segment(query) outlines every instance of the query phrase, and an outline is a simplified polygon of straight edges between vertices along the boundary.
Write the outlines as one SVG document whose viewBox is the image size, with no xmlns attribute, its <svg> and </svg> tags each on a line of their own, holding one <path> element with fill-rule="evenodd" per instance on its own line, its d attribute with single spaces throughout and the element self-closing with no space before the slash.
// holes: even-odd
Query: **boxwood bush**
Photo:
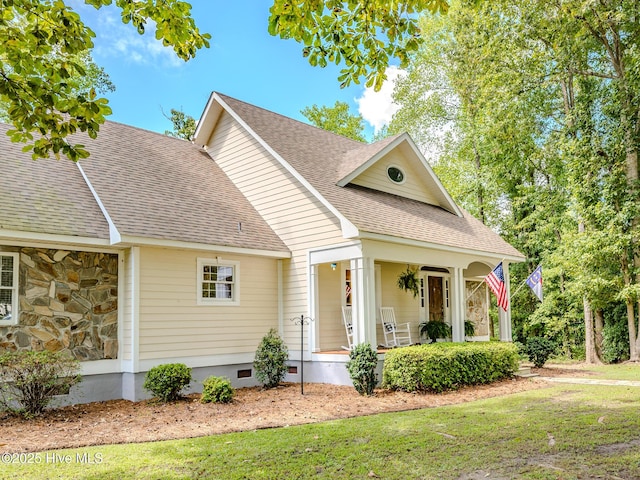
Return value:
<svg viewBox="0 0 640 480">
<path fill-rule="evenodd" d="M 492 342 L 441 343 L 413 346 L 392 350 L 386 353 L 383 370 L 383 387 L 411 392 L 418 391 L 440 392 L 469 385 L 485 384 L 513 376 L 519 367 L 519 358 L 517 349 L 513 344 Z"/>
<path fill-rule="evenodd" d="M 180 363 L 158 365 L 152 368 L 147 372 L 143 386 L 144 389 L 150 392 L 157 398 L 163 402 L 170 402 L 179 399 L 181 395 L 181 391 L 191 383 L 192 378 L 191 373 L 191 369 L 184 364 Z"/>
<path fill-rule="evenodd" d="M 235 391 L 231 384 L 230 378 L 224 377 L 210 376 L 203 381 L 203 390 L 201 398 L 201 403 L 229 403 L 232 401 Z"/>
</svg>

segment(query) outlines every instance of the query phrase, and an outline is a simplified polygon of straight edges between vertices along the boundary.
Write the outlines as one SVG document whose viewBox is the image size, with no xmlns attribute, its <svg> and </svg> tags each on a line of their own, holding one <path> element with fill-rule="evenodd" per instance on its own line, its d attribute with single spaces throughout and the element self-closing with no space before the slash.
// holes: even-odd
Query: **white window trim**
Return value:
<svg viewBox="0 0 640 480">
<path fill-rule="evenodd" d="M 403 168 L 396 164 L 390 164 L 386 166 L 385 172 L 387 180 L 394 185 L 401 185 L 407 182 L 407 174 L 404 168 Z M 394 168 L 398 170 L 402 173 L 403 177 L 402 181 L 399 182 L 392 179 L 391 178 L 389 174 L 389 169 Z"/>
<path fill-rule="evenodd" d="M 14 267 L 13 272 L 13 288 L 11 288 L 12 294 L 12 315 L 10 320 L 4 320 L 0 318 L 0 326 L 18 325 L 19 311 L 19 296 L 18 292 L 19 286 L 19 253 L 15 252 L 0 252 L 0 257 L 5 256 L 13 257 L 13 263 Z"/>
<path fill-rule="evenodd" d="M 240 303 L 240 263 L 236 261 L 225 260 L 219 257 L 214 259 L 206 258 L 197 258 L 196 284 L 197 294 L 197 305 L 208 306 L 216 305 L 217 306 L 238 306 Z M 203 267 L 206 265 L 211 265 L 219 267 L 232 267 L 234 271 L 233 274 L 234 281 L 232 291 L 233 299 L 203 298 Z"/>
</svg>

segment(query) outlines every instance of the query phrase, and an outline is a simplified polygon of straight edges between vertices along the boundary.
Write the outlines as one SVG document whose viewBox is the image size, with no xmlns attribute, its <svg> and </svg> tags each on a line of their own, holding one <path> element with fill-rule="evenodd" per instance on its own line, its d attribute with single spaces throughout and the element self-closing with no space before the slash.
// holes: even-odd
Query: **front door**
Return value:
<svg viewBox="0 0 640 480">
<path fill-rule="evenodd" d="M 450 279 L 449 275 L 425 273 L 421 279 L 421 321 L 431 321 L 436 320 L 443 321 L 450 323 L 449 315 L 450 291 Z"/>
</svg>

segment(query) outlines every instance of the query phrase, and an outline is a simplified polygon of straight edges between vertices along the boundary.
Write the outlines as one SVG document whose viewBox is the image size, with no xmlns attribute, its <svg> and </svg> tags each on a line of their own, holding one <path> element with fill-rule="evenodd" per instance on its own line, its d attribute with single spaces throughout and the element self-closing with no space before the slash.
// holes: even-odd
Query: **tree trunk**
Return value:
<svg viewBox="0 0 640 480">
<path fill-rule="evenodd" d="M 474 159 L 476 171 L 476 174 L 478 178 L 477 199 L 479 210 L 480 221 L 484 224 L 486 224 L 486 221 L 484 209 L 484 204 L 483 185 L 481 175 L 481 160 L 476 141 L 474 136 L 473 143 Z"/>
<path fill-rule="evenodd" d="M 638 350 L 636 346 L 636 330 L 634 302 L 630 297 L 625 300 L 627 314 L 629 342 L 630 350 L 630 361 L 638 361 Z M 621 268 L 625 287 L 631 285 L 631 275 L 628 255 L 623 251 Z"/>
<path fill-rule="evenodd" d="M 585 359 L 587 364 L 594 364 L 599 363 L 596 352 L 595 343 L 594 321 L 592 308 L 590 303 L 586 296 L 583 299 L 583 305 L 585 328 Z"/>
<path fill-rule="evenodd" d="M 595 310 L 595 347 L 598 363 L 602 363 L 603 355 L 603 340 L 604 318 L 604 314 L 603 309 L 599 308 Z"/>
</svg>

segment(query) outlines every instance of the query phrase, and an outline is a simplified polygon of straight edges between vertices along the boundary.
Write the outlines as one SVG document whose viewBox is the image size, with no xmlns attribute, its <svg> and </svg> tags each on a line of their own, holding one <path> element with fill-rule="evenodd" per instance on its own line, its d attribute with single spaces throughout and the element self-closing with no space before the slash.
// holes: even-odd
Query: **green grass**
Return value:
<svg viewBox="0 0 640 480">
<path fill-rule="evenodd" d="M 627 363 L 629 364 L 590 366 L 583 366 L 584 369 L 595 373 L 595 377 L 616 380 L 623 380 L 640 381 L 640 366 L 636 364 Z"/>
<path fill-rule="evenodd" d="M 459 405 L 365 417 L 309 425 L 165 442 L 95 447 L 34 454 L 30 461 L 41 463 L 28 465 L 4 462 L 0 471 L 1 478 L 148 479 L 266 479 L 315 478 L 368 479 L 371 472 L 383 479 L 457 479 L 470 474 L 485 478 L 559 479 L 598 478 L 640 478 L 640 387 L 609 387 L 565 384 L 555 387 Z"/>
</svg>

